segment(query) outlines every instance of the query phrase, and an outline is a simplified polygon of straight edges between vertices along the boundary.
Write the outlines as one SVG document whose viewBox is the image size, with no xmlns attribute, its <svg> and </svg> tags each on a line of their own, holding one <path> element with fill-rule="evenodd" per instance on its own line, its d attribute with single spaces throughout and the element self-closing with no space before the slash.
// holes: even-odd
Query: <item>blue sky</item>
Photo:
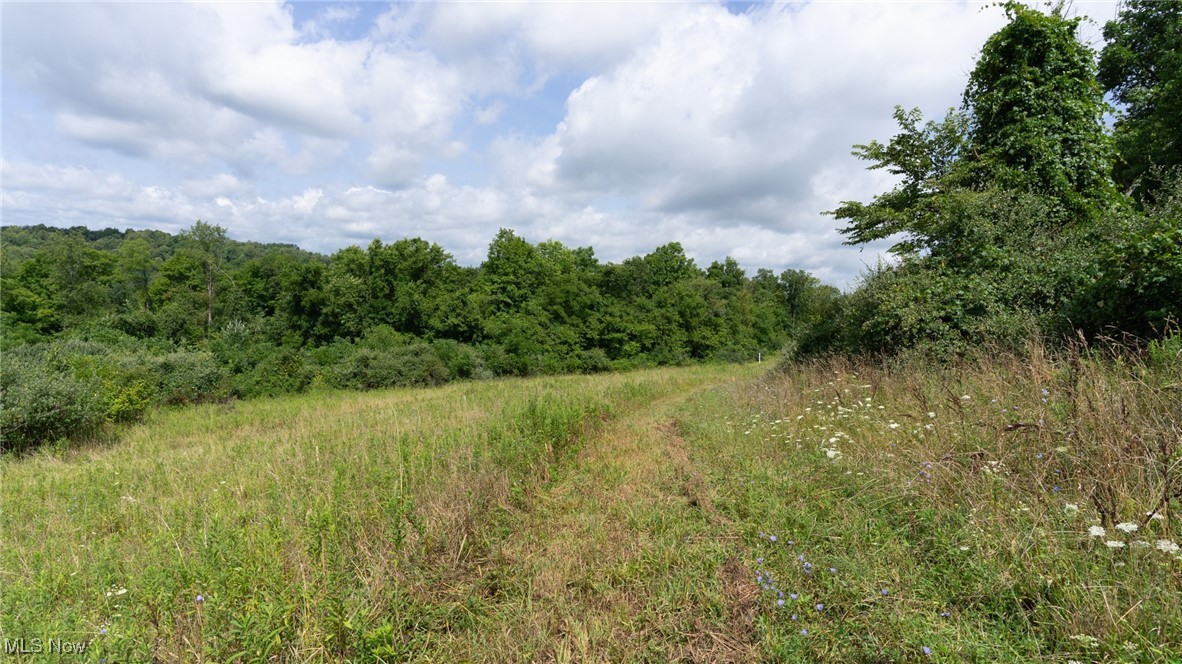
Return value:
<svg viewBox="0 0 1182 664">
<path fill-rule="evenodd" d="M 1000 8 L 964 2 L 660 3 L 56 3 L 0 4 L 3 39 L 2 223 L 182 230 L 198 218 L 224 226 L 235 239 L 291 242 L 326 254 L 348 245 L 417 236 L 440 244 L 464 264 L 479 264 L 499 227 L 513 228 L 532 242 L 555 239 L 572 246 L 594 246 L 601 260 L 617 261 L 678 240 L 701 266 L 730 254 L 747 268 L 806 269 L 835 285 L 848 286 L 887 246 L 844 247 L 828 210 L 849 199 L 866 201 L 890 186 L 889 176 L 868 170 L 849 154 L 852 144 L 891 137 L 893 105 L 917 106 L 933 117 L 958 104 L 974 55 L 1005 19 Z M 1083 31 L 1087 40 L 1097 41 L 1100 24 L 1116 14 L 1113 2 L 1075 2 L 1074 11 L 1097 19 Z"/>
</svg>

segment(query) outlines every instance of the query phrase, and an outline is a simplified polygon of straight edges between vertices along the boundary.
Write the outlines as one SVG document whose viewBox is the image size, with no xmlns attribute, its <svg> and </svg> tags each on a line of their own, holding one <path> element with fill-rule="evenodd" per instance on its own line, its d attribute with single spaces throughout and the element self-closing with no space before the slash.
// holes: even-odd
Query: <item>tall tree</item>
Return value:
<svg viewBox="0 0 1182 664">
<path fill-rule="evenodd" d="M 151 248 L 146 240 L 142 238 L 134 238 L 123 243 L 118 250 L 119 266 L 125 278 L 131 285 L 135 293 L 141 297 L 144 311 L 149 312 L 153 309 L 149 287 L 158 261 L 154 260 L 151 255 Z"/>
<path fill-rule="evenodd" d="M 227 239 L 225 229 L 218 225 L 213 225 L 197 220 L 191 228 L 181 233 L 182 238 L 191 245 L 201 261 L 206 292 L 207 303 L 205 329 L 207 338 L 211 330 L 213 321 L 218 276 L 222 273 L 223 257 Z"/>
<path fill-rule="evenodd" d="M 1092 51 L 1075 37 L 1080 19 L 1063 17 L 1059 8 L 1047 15 L 1011 1 L 1004 5 L 1010 22 L 987 40 L 965 90 L 962 112 L 950 112 L 942 122 L 922 125 L 919 110 L 907 112 L 898 107 L 894 115 L 902 130 L 885 146 L 876 141 L 855 147 L 854 155 L 872 162 L 871 169 L 886 169 L 904 179 L 894 190 L 875 197 L 872 203 L 845 202 L 832 214 L 850 222 L 842 232 L 850 238 L 848 244 L 859 244 L 899 234 L 905 237 L 893 250 L 903 253 L 952 247 L 964 256 L 973 253 L 964 240 L 973 236 L 973 216 L 964 212 L 973 205 L 971 193 L 997 189 L 1042 197 L 1051 211 L 1039 223 L 1062 226 L 1095 218 L 1096 213 L 1122 200 L 1110 176 L 1114 149 L 1101 121 L 1106 107 L 1095 74 Z"/>
<path fill-rule="evenodd" d="M 1048 15 L 1015 2 L 1004 4 L 1010 22 L 986 41 L 964 94 L 964 107 L 971 117 L 968 160 L 980 174 L 1005 186 L 1048 196 L 1060 206 L 1066 217 L 1082 215 L 1115 201 L 1116 190 L 1110 174 L 1115 152 L 1102 122 L 1107 106 L 1096 77 L 1093 49 L 1079 41 L 1076 35 L 1081 18 L 1065 18 L 1059 5 Z"/>
<path fill-rule="evenodd" d="M 1154 167 L 1166 169 L 1182 166 L 1182 2 L 1166 0 L 1126 0 L 1117 18 L 1104 26 L 1104 36 L 1107 43 L 1102 52 L 1099 65 L 1099 81 L 1124 107 L 1116 122 L 1115 137 L 1121 157 L 1116 170 L 1118 181 L 1142 198 L 1162 187 L 1162 176 Z"/>
</svg>

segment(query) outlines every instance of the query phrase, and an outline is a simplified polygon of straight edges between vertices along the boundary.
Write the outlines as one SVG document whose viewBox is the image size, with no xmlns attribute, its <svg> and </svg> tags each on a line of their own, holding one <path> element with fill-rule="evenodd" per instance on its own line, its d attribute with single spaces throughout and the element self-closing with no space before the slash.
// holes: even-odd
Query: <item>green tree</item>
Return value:
<svg viewBox="0 0 1182 664">
<path fill-rule="evenodd" d="M 1024 326 L 1031 318 L 1061 324 L 1049 316 L 1064 309 L 1100 275 L 1098 247 L 1113 214 L 1126 206 L 1111 177 L 1113 146 L 1101 123 L 1105 106 L 1089 48 L 1075 38 L 1079 20 L 1066 18 L 1057 8 L 1048 15 L 1015 3 L 1005 4 L 1009 23 L 987 40 L 966 87 L 962 110 L 949 112 L 942 122 L 921 124 L 919 110 L 894 112 L 902 131 L 885 146 L 877 142 L 856 146 L 854 154 L 902 178 L 899 185 L 868 203 L 845 202 L 831 214 L 846 221 L 847 245 L 894 237 L 900 239 L 891 249 L 905 259 L 895 266 L 881 266 L 865 277 L 858 291 L 845 301 L 841 334 L 851 347 L 885 350 L 900 344 L 930 343 L 940 352 L 966 348 L 966 341 Z"/>
<path fill-rule="evenodd" d="M 152 302 L 149 288 L 158 262 L 151 256 L 151 247 L 144 238 L 136 238 L 124 242 L 119 248 L 118 255 L 119 267 L 125 279 L 130 283 L 133 290 L 141 299 L 144 311 L 149 313 L 152 309 Z"/>
<path fill-rule="evenodd" d="M 195 252 L 201 262 L 206 298 L 206 310 L 205 331 L 207 338 L 212 330 L 218 277 L 223 273 L 222 264 L 227 241 L 226 230 L 218 225 L 213 225 L 197 220 L 192 227 L 181 233 L 181 237 Z"/>
<path fill-rule="evenodd" d="M 1163 183 L 1160 171 L 1182 166 L 1182 2 L 1163 0 L 1127 0 L 1122 5 L 1117 19 L 1107 23 L 1104 28 L 1105 45 L 1099 61 L 1099 81 L 1124 107 L 1116 122 L 1115 137 L 1121 157 L 1116 170 L 1118 181 L 1141 198 L 1161 187 Z"/>
<path fill-rule="evenodd" d="M 964 106 L 971 120 L 966 160 L 973 167 L 976 189 L 993 184 L 1049 196 L 1061 210 L 1063 221 L 1089 216 L 1117 201 L 1117 192 L 1111 177 L 1114 148 L 1104 129 L 1103 117 L 1108 108 L 1096 78 L 1095 55 L 1076 35 L 1081 18 L 1065 18 L 1059 5 L 1048 15 L 1015 2 L 1004 4 L 1010 22 L 986 41 L 964 94 Z"/>
</svg>

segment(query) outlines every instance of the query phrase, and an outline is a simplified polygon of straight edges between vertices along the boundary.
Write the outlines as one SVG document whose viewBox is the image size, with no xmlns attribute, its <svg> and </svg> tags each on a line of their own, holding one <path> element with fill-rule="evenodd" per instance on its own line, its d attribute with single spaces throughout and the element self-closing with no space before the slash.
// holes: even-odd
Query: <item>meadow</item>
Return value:
<svg viewBox="0 0 1182 664">
<path fill-rule="evenodd" d="M 655 369 L 628 373 L 470 382 L 429 389 L 318 393 L 155 411 L 114 440 L 0 461 L 3 529 L 0 629 L 6 639 L 54 638 L 89 643 L 85 659 L 97 661 L 978 661 L 1178 661 L 1182 646 L 1182 526 L 1175 516 L 1182 493 L 1182 345 L 1175 334 L 1137 354 L 1098 344 L 1051 356 L 1034 344 L 1023 355 L 983 354 L 979 362 L 935 364 L 912 355 L 877 361 L 844 359 Z"/>
<path fill-rule="evenodd" d="M 750 385 L 699 395 L 679 422 L 714 496 L 713 504 L 742 535 L 748 565 L 760 595 L 752 636 L 758 652 L 769 660 L 796 661 L 1182 661 L 1182 525 L 1178 521 L 1182 484 L 1182 348 L 1176 334 L 1137 357 L 1115 346 L 1076 346 L 1052 359 L 1036 343 L 1022 357 L 982 353 L 980 361 L 936 365 L 914 356 L 875 363 L 837 359 L 790 365 Z"/>
</svg>

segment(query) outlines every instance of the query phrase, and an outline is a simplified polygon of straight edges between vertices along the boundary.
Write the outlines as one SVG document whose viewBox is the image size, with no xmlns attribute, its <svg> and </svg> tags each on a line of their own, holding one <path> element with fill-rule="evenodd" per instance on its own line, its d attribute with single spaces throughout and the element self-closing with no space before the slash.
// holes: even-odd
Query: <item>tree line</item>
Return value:
<svg viewBox="0 0 1182 664">
<path fill-rule="evenodd" d="M 440 246 L 416 237 L 349 247 L 325 257 L 287 245 L 237 242 L 219 226 L 200 221 L 176 236 L 161 232 L 13 227 L 3 228 L 2 291 L 4 422 L 6 448 L 26 447 L 73 431 L 100 428 L 105 421 L 134 419 L 152 405 L 298 392 L 317 386 L 363 389 L 404 385 L 432 385 L 459 378 L 603 371 L 701 361 L 750 359 L 776 351 L 823 315 L 840 294 L 803 271 L 759 271 L 750 276 L 731 258 L 699 268 L 676 241 L 618 263 L 602 263 L 590 247 L 572 248 L 551 240 L 534 244 L 505 228 L 491 241 L 485 261 L 477 267 L 462 267 Z"/>
</svg>

